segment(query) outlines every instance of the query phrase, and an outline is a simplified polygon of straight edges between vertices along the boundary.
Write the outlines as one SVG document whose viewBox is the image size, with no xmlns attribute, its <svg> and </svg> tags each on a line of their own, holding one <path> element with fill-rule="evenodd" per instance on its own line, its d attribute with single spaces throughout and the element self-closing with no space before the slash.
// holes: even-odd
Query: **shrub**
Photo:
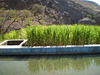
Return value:
<svg viewBox="0 0 100 75">
<path fill-rule="evenodd" d="M 18 16 L 19 12 L 15 10 L 6 10 L 5 12 L 4 10 L 3 16 L 6 17 L 10 18 L 14 18 Z"/>
<path fill-rule="evenodd" d="M 30 17 L 31 17 L 31 12 L 28 10 L 22 10 L 21 13 L 23 13 L 19 16 L 23 19 Z"/>
<path fill-rule="evenodd" d="M 5 17 L 0 17 L 0 25 L 3 25 L 6 19 Z"/>
<path fill-rule="evenodd" d="M 32 24 L 32 18 L 25 18 L 25 24 L 28 25 Z"/>
<path fill-rule="evenodd" d="M 44 8 L 43 6 L 39 4 L 35 4 L 32 8 L 32 11 L 34 14 L 36 16 L 42 13 Z"/>
<path fill-rule="evenodd" d="M 93 17 L 89 14 L 87 15 L 86 16 L 86 17 L 91 18 Z"/>
<path fill-rule="evenodd" d="M 15 21 L 13 20 L 17 21 L 21 21 L 22 20 L 19 16 L 18 18 L 14 19 L 16 18 L 11 18 L 11 21 Z"/>
</svg>

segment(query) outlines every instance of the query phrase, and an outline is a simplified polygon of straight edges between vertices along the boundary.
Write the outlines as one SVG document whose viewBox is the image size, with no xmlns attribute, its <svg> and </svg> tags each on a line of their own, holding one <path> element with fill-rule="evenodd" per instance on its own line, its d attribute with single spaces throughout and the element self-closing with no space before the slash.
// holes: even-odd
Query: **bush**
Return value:
<svg viewBox="0 0 100 75">
<path fill-rule="evenodd" d="M 6 19 L 5 17 L 0 17 L 0 25 L 3 25 Z"/>
<path fill-rule="evenodd" d="M 21 13 L 22 13 L 20 17 L 22 18 L 26 18 L 31 17 L 31 12 L 28 10 L 22 10 Z"/>
<path fill-rule="evenodd" d="M 39 4 L 35 4 L 32 8 L 32 11 L 34 14 L 36 16 L 42 13 L 44 8 L 43 6 Z"/>
<path fill-rule="evenodd" d="M 8 18 L 6 17 L 10 18 L 14 18 L 18 16 L 19 12 L 15 10 L 6 10 L 5 12 L 4 10 L 3 17 L 5 17 Z"/>
<path fill-rule="evenodd" d="M 87 15 L 86 16 L 86 17 L 91 18 L 93 17 L 89 14 Z"/>
<path fill-rule="evenodd" d="M 32 24 L 32 18 L 25 18 L 25 24 L 28 25 Z"/>
<path fill-rule="evenodd" d="M 2 27 L 4 24 L 6 20 L 6 18 L 4 17 L 0 17 L 0 34 L 2 34 Z"/>
<path fill-rule="evenodd" d="M 0 8 L 0 15 L 4 12 L 5 8 Z"/>
</svg>

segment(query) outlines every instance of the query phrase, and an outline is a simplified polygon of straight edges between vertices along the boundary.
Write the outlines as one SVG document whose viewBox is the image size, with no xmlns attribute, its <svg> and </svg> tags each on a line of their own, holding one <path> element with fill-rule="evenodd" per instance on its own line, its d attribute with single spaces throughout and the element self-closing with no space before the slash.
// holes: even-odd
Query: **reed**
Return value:
<svg viewBox="0 0 100 75">
<path fill-rule="evenodd" d="M 31 46 L 52 46 L 67 45 L 77 45 L 92 44 L 100 44 L 100 27 L 98 26 L 92 26 L 86 25 L 88 26 L 80 25 L 66 25 L 68 26 L 64 25 L 52 25 L 48 26 L 40 25 L 35 25 L 33 26 L 21 29 L 20 31 L 13 31 L 9 33 L 7 33 L 4 35 L 4 39 L 28 39 L 28 45 Z M 1 40 L 1 36 L 0 38 Z"/>
<path fill-rule="evenodd" d="M 52 45 L 77 45 L 92 44 L 99 44 L 100 42 L 100 27 L 98 26 L 92 26 L 76 25 L 73 26 L 69 25 L 70 26 L 62 25 L 60 26 L 54 25 L 50 26 L 33 26 L 32 28 L 28 28 L 28 35 L 27 39 L 29 39 L 29 41 L 32 46 L 37 45 L 37 46 L 44 45 L 42 46 L 49 45 L 51 46 Z"/>
<path fill-rule="evenodd" d="M 0 35 L 0 43 L 2 40 L 2 35 Z"/>
</svg>

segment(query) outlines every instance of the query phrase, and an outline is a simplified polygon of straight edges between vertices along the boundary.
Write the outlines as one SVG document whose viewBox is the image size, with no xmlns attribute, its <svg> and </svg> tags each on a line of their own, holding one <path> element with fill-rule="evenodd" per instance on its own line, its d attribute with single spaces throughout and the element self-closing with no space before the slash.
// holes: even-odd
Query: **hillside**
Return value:
<svg viewBox="0 0 100 75">
<path fill-rule="evenodd" d="M 72 0 L 75 2 L 80 4 L 85 7 L 90 8 L 96 11 L 100 11 L 100 6 L 93 2 L 84 0 Z"/>
<path fill-rule="evenodd" d="M 93 10 L 89 8 L 82 6 L 82 5 L 71 0 L 0 0 L 0 25 L 2 29 L 1 28 L 0 32 L 4 33 L 12 30 L 17 30 L 23 27 L 25 27 L 29 25 L 40 24 L 46 25 L 55 24 L 74 24 L 83 23 L 83 22 L 79 22 L 82 20 L 83 21 L 84 19 L 88 17 L 90 19 L 85 19 L 86 20 L 88 20 L 88 22 L 85 22 L 87 24 L 96 24 L 100 25 L 99 19 L 100 20 L 99 16 L 96 17 L 96 13 L 97 14 L 99 15 L 100 13 Z"/>
</svg>

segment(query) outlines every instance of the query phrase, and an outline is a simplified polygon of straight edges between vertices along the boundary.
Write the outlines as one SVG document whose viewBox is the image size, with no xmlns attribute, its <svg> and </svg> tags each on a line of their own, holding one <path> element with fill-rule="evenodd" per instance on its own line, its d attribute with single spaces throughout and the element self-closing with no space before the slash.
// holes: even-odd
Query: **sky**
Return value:
<svg viewBox="0 0 100 75">
<path fill-rule="evenodd" d="M 100 6 L 100 0 L 84 0 L 87 1 L 92 1 L 96 3 Z"/>
</svg>

